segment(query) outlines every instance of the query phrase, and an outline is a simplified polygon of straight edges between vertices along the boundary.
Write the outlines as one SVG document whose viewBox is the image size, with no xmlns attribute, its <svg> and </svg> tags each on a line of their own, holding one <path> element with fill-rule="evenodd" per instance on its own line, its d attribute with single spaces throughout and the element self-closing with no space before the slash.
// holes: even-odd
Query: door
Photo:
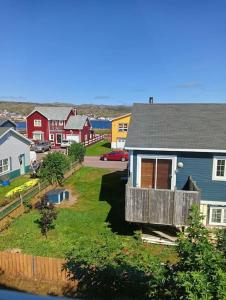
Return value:
<svg viewBox="0 0 226 300">
<path fill-rule="evenodd" d="M 56 134 L 56 142 L 57 144 L 61 144 L 62 140 L 62 134 Z"/>
<path fill-rule="evenodd" d="M 172 160 L 170 159 L 157 159 L 153 158 L 155 159 L 142 159 L 141 162 L 141 188 L 146 188 L 165 189 L 171 189 L 172 171 Z"/>
<path fill-rule="evenodd" d="M 116 147 L 119 149 L 124 149 L 125 145 L 125 141 L 127 141 L 123 138 L 118 138 L 117 140 Z"/>
<path fill-rule="evenodd" d="M 155 186 L 155 170 L 156 160 L 154 159 L 142 159 L 141 162 L 141 188 L 154 188 Z"/>
<path fill-rule="evenodd" d="M 20 175 L 24 175 L 25 173 L 25 155 L 23 154 L 22 153 L 19 157 L 20 167 Z"/>
</svg>

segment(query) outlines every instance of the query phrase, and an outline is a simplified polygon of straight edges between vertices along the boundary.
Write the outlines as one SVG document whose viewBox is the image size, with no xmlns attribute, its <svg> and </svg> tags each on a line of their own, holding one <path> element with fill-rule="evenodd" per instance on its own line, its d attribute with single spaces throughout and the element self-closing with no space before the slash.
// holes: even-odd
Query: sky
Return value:
<svg viewBox="0 0 226 300">
<path fill-rule="evenodd" d="M 37 0 L 0 0 L 0 100 L 51 102 L 64 102 L 78 104 L 88 103 L 97 104 L 110 104 L 130 105 L 134 102 L 147 102 L 149 97 L 153 95 L 155 103 L 172 102 L 226 102 L 226 0 L 220 0 Z"/>
</svg>

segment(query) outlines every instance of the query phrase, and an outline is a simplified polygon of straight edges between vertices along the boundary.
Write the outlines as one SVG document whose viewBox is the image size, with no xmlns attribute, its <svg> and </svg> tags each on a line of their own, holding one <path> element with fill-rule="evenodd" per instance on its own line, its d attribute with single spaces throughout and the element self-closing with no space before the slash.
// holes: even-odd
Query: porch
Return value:
<svg viewBox="0 0 226 300">
<path fill-rule="evenodd" d="M 129 181 L 126 186 L 125 209 L 125 215 L 126 221 L 140 223 L 159 224 L 179 226 L 187 225 L 187 221 L 189 213 L 189 210 L 193 204 L 200 205 L 200 192 L 191 190 L 178 190 L 162 189 L 144 188 L 132 187 Z"/>
</svg>

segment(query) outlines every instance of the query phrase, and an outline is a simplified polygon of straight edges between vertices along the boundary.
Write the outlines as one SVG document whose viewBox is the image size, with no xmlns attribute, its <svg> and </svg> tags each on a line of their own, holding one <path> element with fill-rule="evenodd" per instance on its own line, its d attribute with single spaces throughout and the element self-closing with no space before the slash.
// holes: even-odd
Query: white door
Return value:
<svg viewBox="0 0 226 300">
<path fill-rule="evenodd" d="M 125 145 L 126 139 L 122 138 L 118 138 L 116 144 L 116 148 L 120 149 L 124 149 Z"/>
<path fill-rule="evenodd" d="M 67 134 L 66 139 L 72 141 L 79 143 L 80 141 L 79 135 Z"/>
</svg>

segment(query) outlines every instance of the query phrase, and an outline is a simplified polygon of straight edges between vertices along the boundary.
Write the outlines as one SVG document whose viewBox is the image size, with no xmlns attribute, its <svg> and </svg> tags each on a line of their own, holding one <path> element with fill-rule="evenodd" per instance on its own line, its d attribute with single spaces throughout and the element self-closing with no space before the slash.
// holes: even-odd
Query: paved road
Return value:
<svg viewBox="0 0 226 300">
<path fill-rule="evenodd" d="M 119 170 L 123 170 L 127 168 L 127 162 L 115 161 L 102 161 L 99 156 L 85 156 L 84 163 L 82 163 L 86 166 L 96 167 L 103 168 L 115 169 Z"/>
</svg>

